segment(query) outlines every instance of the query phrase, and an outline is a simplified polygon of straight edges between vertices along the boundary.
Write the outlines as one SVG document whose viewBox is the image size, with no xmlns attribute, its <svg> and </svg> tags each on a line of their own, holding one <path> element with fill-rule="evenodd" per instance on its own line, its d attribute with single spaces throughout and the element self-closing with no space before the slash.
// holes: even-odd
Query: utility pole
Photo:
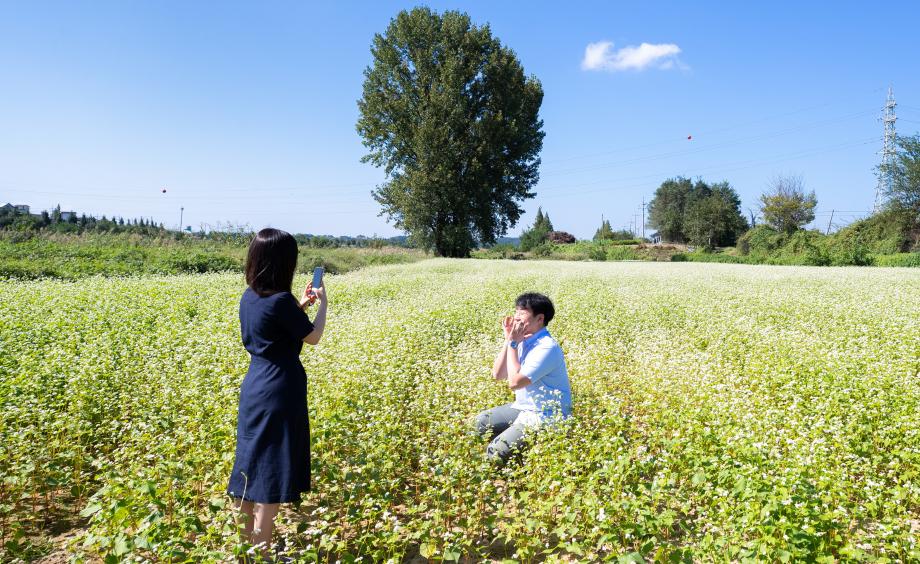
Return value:
<svg viewBox="0 0 920 564">
<path fill-rule="evenodd" d="M 183 221 L 184 207 L 180 207 L 180 214 L 179 231 L 181 232 L 183 229 Z"/>
<path fill-rule="evenodd" d="M 645 212 L 646 204 L 644 196 L 643 195 L 642 204 L 642 239 L 645 239 L 645 223 L 646 225 L 645 216 Z"/>
<path fill-rule="evenodd" d="M 891 86 L 889 86 L 887 99 L 884 107 L 882 121 L 884 125 L 883 147 L 880 153 L 882 167 L 879 173 L 873 213 L 877 213 L 883 207 L 893 185 L 892 168 L 896 154 L 896 138 L 895 123 L 897 119 L 895 112 L 896 104 Z"/>
<path fill-rule="evenodd" d="M 833 218 L 834 216 L 835 210 L 832 209 L 832 211 L 828 225 L 826 233 L 828 236 L 832 225 Z"/>
</svg>

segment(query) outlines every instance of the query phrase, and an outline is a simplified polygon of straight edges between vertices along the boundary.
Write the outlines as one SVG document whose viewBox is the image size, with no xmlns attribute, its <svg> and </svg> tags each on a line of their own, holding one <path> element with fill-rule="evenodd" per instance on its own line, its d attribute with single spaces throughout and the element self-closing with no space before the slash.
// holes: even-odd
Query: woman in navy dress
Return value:
<svg viewBox="0 0 920 564">
<path fill-rule="evenodd" d="M 241 298 L 239 312 L 243 345 L 251 356 L 251 362 L 240 391 L 235 460 L 227 492 L 236 499 L 241 516 L 244 539 L 265 549 L 270 543 L 274 519 L 281 503 L 297 501 L 302 493 L 310 490 L 310 449 L 306 374 L 299 358 L 303 343 L 314 345 L 320 341 L 324 329 L 328 304 L 324 285 L 313 289 L 311 281 L 298 301 L 291 292 L 298 254 L 297 242 L 289 233 L 274 229 L 262 229 L 250 243 L 245 271 L 248 287 Z M 305 312 L 305 307 L 318 300 L 318 309 L 312 323 Z"/>
</svg>

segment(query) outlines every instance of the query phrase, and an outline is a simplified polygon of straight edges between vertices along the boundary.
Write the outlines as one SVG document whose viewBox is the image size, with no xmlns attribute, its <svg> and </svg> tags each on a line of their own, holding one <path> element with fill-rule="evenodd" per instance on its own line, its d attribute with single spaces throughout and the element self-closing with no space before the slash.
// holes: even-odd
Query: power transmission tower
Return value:
<svg viewBox="0 0 920 564">
<path fill-rule="evenodd" d="M 895 123 L 897 119 L 895 112 L 896 104 L 892 89 L 889 85 L 886 103 L 884 107 L 883 116 L 880 120 L 884 125 L 883 147 L 880 153 L 882 166 L 878 176 L 878 182 L 875 196 L 874 213 L 881 210 L 892 188 L 892 168 L 896 154 L 896 136 Z"/>
</svg>

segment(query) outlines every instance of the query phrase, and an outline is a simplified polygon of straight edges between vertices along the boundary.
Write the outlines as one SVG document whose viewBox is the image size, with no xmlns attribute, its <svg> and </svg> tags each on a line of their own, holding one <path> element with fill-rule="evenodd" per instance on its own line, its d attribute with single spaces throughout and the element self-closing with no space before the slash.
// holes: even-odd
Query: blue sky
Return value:
<svg viewBox="0 0 920 564">
<path fill-rule="evenodd" d="M 386 2 L 309 4 L 302 2 L 35 2 L 0 3 L 0 200 L 46 209 L 55 206 L 106 216 L 151 217 L 174 228 L 184 207 L 184 224 L 272 226 L 303 233 L 396 235 L 398 231 L 381 217 L 369 191 L 385 178 L 380 170 L 358 161 L 365 151 L 355 130 L 357 106 L 373 33 L 383 32 L 393 16 L 414 3 Z M 541 115 L 546 133 L 537 198 L 524 202 L 526 225 L 541 205 L 557 228 L 587 239 L 605 216 L 617 228 L 629 225 L 662 180 L 679 175 L 729 181 L 751 209 L 774 175 L 799 174 L 819 198 L 817 224 L 825 229 L 832 209 L 843 223 L 872 208 L 882 127 L 878 120 L 889 84 L 898 102 L 898 133 L 911 134 L 920 130 L 920 66 L 915 38 L 920 3 L 889 2 L 885 11 L 864 2 L 805 3 L 801 2 L 735 3 L 699 2 L 597 3 L 504 2 L 428 3 L 434 10 L 461 9 L 516 51 L 527 73 L 541 79 L 545 94 Z"/>
</svg>

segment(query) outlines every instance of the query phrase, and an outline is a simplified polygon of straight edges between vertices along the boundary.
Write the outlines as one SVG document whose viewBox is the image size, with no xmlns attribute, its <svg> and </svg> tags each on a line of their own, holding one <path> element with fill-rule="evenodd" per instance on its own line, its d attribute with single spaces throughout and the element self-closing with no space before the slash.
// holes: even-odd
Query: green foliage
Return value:
<svg viewBox="0 0 920 564">
<path fill-rule="evenodd" d="M 639 254 L 632 248 L 628 246 L 616 245 L 611 245 L 607 247 L 606 260 L 612 261 L 625 260 L 640 260 L 641 258 Z"/>
<path fill-rule="evenodd" d="M 827 562 L 841 560 L 916 561 L 920 558 L 913 529 L 920 496 L 915 484 L 920 467 L 916 430 L 920 428 L 920 385 L 916 378 L 916 304 L 920 298 L 920 272 L 903 269 L 836 270 L 733 265 L 580 263 L 552 269 L 541 263 L 436 260 L 409 265 L 385 266 L 327 278 L 332 303 L 326 338 L 302 357 L 309 375 L 314 490 L 278 518 L 286 556 L 294 561 L 402 561 L 420 557 L 452 561 L 754 561 Z M 70 547 L 76 561 L 232 561 L 248 548 L 238 541 L 225 489 L 232 462 L 238 390 L 249 360 L 239 341 L 237 307 L 243 284 L 238 273 L 0 283 L 0 467 L 0 561 L 38 560 L 61 525 L 80 516 L 88 522 Z M 480 410 L 509 401 L 514 395 L 487 373 L 501 339 L 498 322 L 525 288 L 548 293 L 558 308 L 551 330 L 565 351 L 576 403 L 573 420 L 532 436 L 520 463 L 498 471 L 484 459 L 485 439 L 470 435 L 467 421 Z"/>
<path fill-rule="evenodd" d="M 520 239 L 520 249 L 525 252 L 529 252 L 542 245 L 547 241 L 548 236 L 554 229 L 548 214 L 543 214 L 542 209 L 538 208 L 534 223 L 531 227 L 523 232 Z"/>
<path fill-rule="evenodd" d="M 726 182 L 716 184 L 710 187 L 701 186 L 702 182 L 698 182 L 690 197 L 685 211 L 684 230 L 687 240 L 692 244 L 710 248 L 735 244 L 736 238 L 748 228 L 747 222 L 740 210 L 740 198 L 732 187 Z"/>
<path fill-rule="evenodd" d="M 913 136 L 898 136 L 897 141 L 898 151 L 891 165 L 879 165 L 879 173 L 883 175 L 889 175 L 891 179 L 891 188 L 888 196 L 892 208 L 906 211 L 914 223 L 920 224 L 920 133 Z"/>
<path fill-rule="evenodd" d="M 517 203 L 533 196 L 531 189 L 538 179 L 539 155 L 544 135 L 538 114 L 544 93 L 538 79 L 526 76 L 513 51 L 493 37 L 488 26 L 476 27 L 465 13 L 448 11 L 440 15 L 422 7 L 398 13 L 384 33 L 375 35 L 371 49 L 373 61 L 366 71 L 357 129 L 370 152 L 361 160 L 384 168 L 388 179 L 372 193 L 386 215 L 399 227 L 407 231 L 417 244 L 442 256 L 465 257 L 476 243 L 489 245 L 515 225 L 523 211 Z"/>
<path fill-rule="evenodd" d="M 594 241 L 602 241 L 606 240 L 617 239 L 613 232 L 613 230 L 610 226 L 610 219 L 606 219 L 601 222 L 601 226 L 594 233 Z"/>
<path fill-rule="evenodd" d="M 778 249 L 783 245 L 785 238 L 783 234 L 778 232 L 768 225 L 761 224 L 745 232 L 739 239 L 736 246 L 742 255 L 746 255 L 750 254 L 758 258 L 764 258 Z"/>
<path fill-rule="evenodd" d="M 649 224 L 659 231 L 664 241 L 685 242 L 709 248 L 719 246 L 733 245 L 738 237 L 747 227 L 747 222 L 740 210 L 740 198 L 732 187 L 726 182 L 710 185 L 701 180 L 694 183 L 690 179 L 679 177 L 667 180 L 661 184 L 649 206 Z"/>
<path fill-rule="evenodd" d="M 694 252 L 681 252 L 671 255 L 671 262 L 705 262 L 735 264 L 749 264 L 755 262 L 747 257 L 726 254 L 701 251 Z"/>
<path fill-rule="evenodd" d="M 776 230 L 785 233 L 790 234 L 814 220 L 817 201 L 814 191 L 806 193 L 801 177 L 791 176 L 779 176 L 773 179 L 770 189 L 760 197 L 761 209 L 765 222 Z"/>
<path fill-rule="evenodd" d="M 96 275 L 113 276 L 134 276 L 148 274 L 170 274 L 230 271 L 242 272 L 247 247 L 233 242 L 222 243 L 211 240 L 160 238 L 155 239 L 127 234 L 106 234 L 38 236 L 5 232 L 0 237 L 0 278 L 36 279 L 45 277 L 75 279 Z M 342 248 L 316 249 L 301 246 L 298 268 L 310 272 L 314 266 L 325 266 L 328 272 L 340 273 L 371 265 L 411 262 L 423 258 L 424 254 L 415 250 L 392 248 Z"/>
<path fill-rule="evenodd" d="M 471 258 L 488 259 L 512 259 L 521 258 L 523 257 L 515 245 L 504 243 L 506 244 L 497 244 L 488 248 L 476 250 L 471 253 Z"/>
<path fill-rule="evenodd" d="M 910 251 L 914 243 L 912 238 L 913 224 L 909 213 L 900 208 L 892 208 L 875 214 L 865 219 L 851 224 L 832 235 L 833 246 L 852 246 L 858 244 L 864 245 L 869 252 L 876 254 L 891 254 Z"/>
<path fill-rule="evenodd" d="M 693 182 L 689 178 L 677 177 L 663 182 L 656 191 L 654 196 L 649 205 L 649 215 L 648 224 L 658 231 L 664 241 L 673 242 L 684 242 L 686 238 L 684 231 L 684 215 L 689 194 L 694 190 Z"/>
<path fill-rule="evenodd" d="M 744 234 L 738 241 L 737 249 L 746 261 L 773 264 L 796 264 L 820 266 L 828 265 L 841 266 L 866 266 L 880 263 L 879 261 L 894 261 L 900 266 L 902 259 L 879 259 L 883 256 L 895 256 L 903 251 L 912 250 L 914 243 L 914 236 L 909 215 L 898 209 L 884 211 L 852 224 L 828 237 L 815 230 L 807 231 L 801 230 L 790 233 L 780 232 L 766 225 L 760 225 Z M 911 264 L 909 259 L 903 265 Z"/>
<path fill-rule="evenodd" d="M 530 251 L 534 257 L 538 257 L 545 258 L 551 256 L 555 247 L 556 246 L 547 241 L 539 244 L 531 248 Z"/>
<path fill-rule="evenodd" d="M 911 253 L 901 253 L 886 255 L 878 255 L 874 257 L 874 263 L 876 266 L 895 267 L 920 267 L 920 252 L 915 252 Z"/>
<path fill-rule="evenodd" d="M 172 234 L 161 225 L 157 226 L 150 221 L 143 219 L 135 219 L 126 221 L 122 218 L 108 220 L 104 216 L 100 219 L 90 216 L 83 215 L 79 217 L 72 216 L 66 221 L 62 220 L 60 206 L 56 206 L 51 213 L 44 211 L 36 215 L 26 214 L 11 210 L 0 209 L 0 231 L 8 232 L 28 233 L 49 235 L 60 234 L 107 234 L 111 233 L 158 238 L 165 238 Z"/>
</svg>

